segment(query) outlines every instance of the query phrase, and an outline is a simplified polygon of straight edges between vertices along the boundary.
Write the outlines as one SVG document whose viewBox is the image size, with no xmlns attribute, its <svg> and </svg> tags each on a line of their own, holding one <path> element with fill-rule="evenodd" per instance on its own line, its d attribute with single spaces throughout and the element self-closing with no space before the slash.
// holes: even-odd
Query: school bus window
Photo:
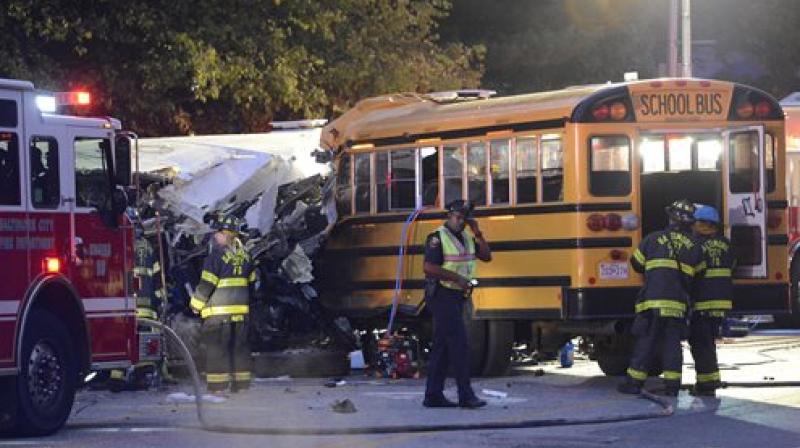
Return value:
<svg viewBox="0 0 800 448">
<path fill-rule="evenodd" d="M 390 208 L 393 210 L 402 210 L 413 209 L 416 204 L 416 188 L 415 149 L 405 149 L 390 152 L 390 169 L 389 173 L 390 187 L 389 191 L 390 197 Z"/>
<path fill-rule="evenodd" d="M 441 205 L 446 205 L 454 200 L 463 199 L 463 176 L 464 160 L 463 151 L 461 146 L 445 146 L 443 149 L 443 169 L 444 203 Z"/>
<path fill-rule="evenodd" d="M 385 212 L 389 210 L 391 178 L 389 162 L 389 152 L 380 152 L 375 154 L 375 166 L 376 198 L 377 212 Z"/>
<path fill-rule="evenodd" d="M 420 147 L 421 169 L 422 206 L 433 206 L 437 204 L 439 185 L 439 152 L 437 147 Z"/>
<path fill-rule="evenodd" d="M 758 147 L 758 140 L 759 136 L 757 132 L 749 131 L 732 134 L 730 139 L 729 152 L 730 191 L 733 193 L 747 193 L 757 191 L 760 184 L 759 172 Z"/>
<path fill-rule="evenodd" d="M 547 139 L 541 140 L 542 164 L 542 180 L 543 202 L 558 202 L 563 201 L 563 152 L 561 138 Z"/>
<path fill-rule="evenodd" d="M 20 190 L 20 164 L 18 142 L 16 133 L 4 132 L 0 132 L 0 205 L 21 205 Z"/>
<path fill-rule="evenodd" d="M 776 187 L 775 168 L 775 140 L 772 134 L 767 133 L 765 136 L 765 153 L 766 163 L 765 167 L 766 177 L 766 192 L 774 192 Z"/>
<path fill-rule="evenodd" d="M 537 202 L 537 142 L 536 138 L 519 138 L 516 142 L 516 187 L 517 203 L 533 203 Z"/>
<path fill-rule="evenodd" d="M 688 171 L 692 169 L 692 148 L 693 138 L 686 136 L 680 137 L 672 137 L 667 140 L 668 152 L 669 171 Z"/>
<path fill-rule="evenodd" d="M 665 142 L 663 138 L 659 137 L 655 137 L 653 138 L 646 138 L 641 141 L 639 148 L 640 157 L 642 162 L 642 173 L 658 172 L 662 172 L 666 170 L 665 155 Z"/>
<path fill-rule="evenodd" d="M 631 150 L 630 139 L 626 136 L 597 136 L 590 139 L 591 172 L 589 181 L 591 194 L 597 196 L 624 196 L 629 194 L 631 190 L 630 155 Z"/>
<path fill-rule="evenodd" d="M 351 173 L 351 157 L 348 153 L 341 156 L 341 157 L 337 174 L 337 194 L 336 198 L 337 210 L 339 216 L 344 216 L 352 214 L 352 196 Z"/>
<path fill-rule="evenodd" d="M 510 184 L 509 180 L 510 170 L 509 166 L 510 156 L 510 140 L 494 140 L 490 142 L 490 164 L 492 188 L 492 204 L 508 204 L 510 201 Z"/>
<path fill-rule="evenodd" d="M 370 164 L 371 154 L 367 153 L 354 154 L 355 174 L 355 213 L 369 213 L 371 206 L 371 171 Z"/>
<path fill-rule="evenodd" d="M 707 170 L 716 171 L 720 170 L 720 165 L 722 149 L 722 145 L 719 139 L 713 138 L 714 139 L 698 140 L 697 145 L 697 164 L 698 170 Z"/>
<path fill-rule="evenodd" d="M 31 201 L 34 208 L 57 208 L 60 203 L 60 192 L 58 144 L 54 137 L 40 137 L 36 136 L 31 139 L 30 151 L 31 183 Z"/>
<path fill-rule="evenodd" d="M 487 187 L 486 178 L 487 167 L 486 152 L 486 146 L 484 142 L 476 142 L 468 144 L 468 170 L 467 174 L 468 180 L 468 199 L 472 201 L 475 205 L 486 205 L 487 196 L 486 191 Z"/>
</svg>

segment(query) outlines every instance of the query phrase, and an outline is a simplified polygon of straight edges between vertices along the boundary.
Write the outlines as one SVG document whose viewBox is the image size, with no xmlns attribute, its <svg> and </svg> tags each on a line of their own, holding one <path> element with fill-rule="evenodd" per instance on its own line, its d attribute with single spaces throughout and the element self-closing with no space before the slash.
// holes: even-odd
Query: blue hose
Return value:
<svg viewBox="0 0 800 448">
<path fill-rule="evenodd" d="M 397 311 L 401 289 L 405 251 L 405 245 L 407 240 L 408 230 L 413 222 L 423 209 L 425 207 L 419 207 L 412 212 L 406 219 L 402 230 L 397 262 L 396 280 L 392 304 L 387 331 L 387 335 L 390 335 L 392 331 Z"/>
</svg>

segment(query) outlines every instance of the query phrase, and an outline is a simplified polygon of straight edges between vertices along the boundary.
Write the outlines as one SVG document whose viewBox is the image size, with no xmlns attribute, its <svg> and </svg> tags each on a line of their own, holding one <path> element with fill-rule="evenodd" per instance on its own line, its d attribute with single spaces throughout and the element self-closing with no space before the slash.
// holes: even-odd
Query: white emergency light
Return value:
<svg viewBox="0 0 800 448">
<path fill-rule="evenodd" d="M 42 112 L 47 113 L 55 113 L 57 109 L 56 98 L 52 96 L 40 95 L 35 98 L 37 108 Z"/>
</svg>

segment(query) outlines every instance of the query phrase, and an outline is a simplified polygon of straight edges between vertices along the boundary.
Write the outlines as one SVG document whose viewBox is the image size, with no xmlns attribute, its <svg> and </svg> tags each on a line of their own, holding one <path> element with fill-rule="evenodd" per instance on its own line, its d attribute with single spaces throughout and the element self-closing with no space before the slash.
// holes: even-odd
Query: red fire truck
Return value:
<svg viewBox="0 0 800 448">
<path fill-rule="evenodd" d="M 0 79 L 0 427 L 5 433 L 48 434 L 60 428 L 69 416 L 76 390 L 90 371 L 128 367 L 139 361 L 140 343 L 137 334 L 134 298 L 130 295 L 134 233 L 125 213 L 126 202 L 125 191 L 131 176 L 131 149 L 135 136 L 122 131 L 120 122 L 112 118 L 91 118 L 56 114 L 66 105 L 73 107 L 90 102 L 89 94 L 85 92 L 50 94 L 36 90 L 31 82 Z"/>
<path fill-rule="evenodd" d="M 785 113 L 786 145 L 786 153 L 787 193 L 788 206 L 787 213 L 789 258 L 790 268 L 792 310 L 791 325 L 800 326 L 800 294 L 798 286 L 800 282 L 800 92 L 795 92 L 782 100 L 781 105 Z"/>
</svg>

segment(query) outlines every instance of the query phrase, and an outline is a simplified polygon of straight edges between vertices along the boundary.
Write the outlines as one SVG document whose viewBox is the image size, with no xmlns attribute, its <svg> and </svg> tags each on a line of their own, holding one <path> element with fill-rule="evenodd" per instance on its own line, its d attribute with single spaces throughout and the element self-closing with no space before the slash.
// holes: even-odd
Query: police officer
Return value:
<svg viewBox="0 0 800 448">
<path fill-rule="evenodd" d="M 424 407 L 449 407 L 478 408 L 486 405 L 485 401 L 478 399 L 470 384 L 470 367 L 468 342 L 465 324 L 463 318 L 466 295 L 471 290 L 475 272 L 475 257 L 485 262 L 491 261 L 490 249 L 477 223 L 471 216 L 472 204 L 461 200 L 455 200 L 447 206 L 448 214 L 447 221 L 427 237 L 424 264 L 427 285 L 426 290 L 426 304 L 433 317 L 434 330 L 424 402 Z M 447 400 L 443 393 L 448 367 L 452 367 L 458 389 L 459 404 Z M 465 231 L 466 224 L 470 227 L 471 233 Z"/>
<path fill-rule="evenodd" d="M 630 261 L 634 270 L 645 275 L 645 281 L 635 306 L 636 315 L 631 331 L 636 339 L 625 382 L 619 385 L 618 390 L 623 393 L 639 394 L 652 366 L 652 361 L 660 357 L 667 396 L 677 396 L 681 381 L 682 359 L 681 339 L 685 328 L 685 320 L 691 285 L 696 273 L 704 269 L 700 245 L 691 232 L 695 209 L 694 205 L 686 200 L 677 200 L 665 209 L 670 223 L 665 230 L 653 232 L 645 237 L 633 254 Z"/>
<path fill-rule="evenodd" d="M 208 390 L 212 392 L 223 392 L 230 386 L 232 392 L 249 388 L 251 377 L 251 360 L 246 328 L 251 287 L 255 282 L 256 276 L 253 262 L 237 236 L 241 226 L 240 222 L 232 217 L 225 217 L 214 224 L 218 231 L 214 233 L 210 253 L 205 259 L 200 281 L 190 301 L 190 307 L 203 318 L 202 339 L 207 348 L 206 357 L 206 378 Z"/>
<path fill-rule="evenodd" d="M 702 240 L 701 246 L 707 270 L 697 280 L 692 291 L 693 311 L 690 321 L 690 332 L 689 341 L 691 353 L 695 363 L 696 383 L 692 391 L 693 395 L 713 396 L 721 381 L 717 358 L 715 341 L 718 336 L 720 326 L 726 312 L 732 308 L 732 273 L 735 263 L 735 259 L 731 251 L 730 241 L 719 233 L 720 218 L 716 208 L 709 206 L 701 206 L 695 211 L 694 233 Z"/>
</svg>

